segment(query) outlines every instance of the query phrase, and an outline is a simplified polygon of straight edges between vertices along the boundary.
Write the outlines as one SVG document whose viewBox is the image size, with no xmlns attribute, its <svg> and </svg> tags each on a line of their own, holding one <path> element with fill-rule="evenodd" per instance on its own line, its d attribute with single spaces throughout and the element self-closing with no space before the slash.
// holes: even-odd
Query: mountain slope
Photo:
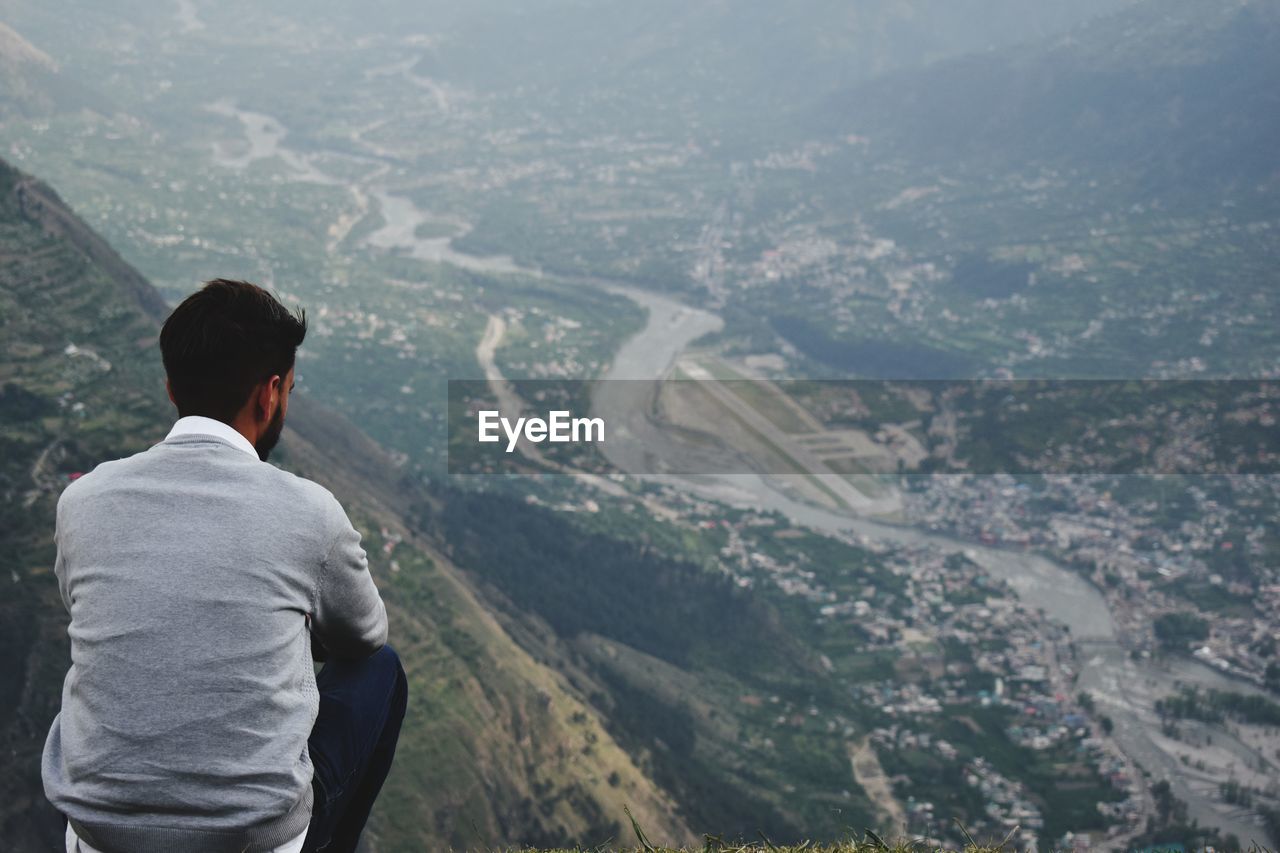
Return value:
<svg viewBox="0 0 1280 853">
<path fill-rule="evenodd" d="M 535 844 L 600 843 L 623 836 L 625 804 L 654 836 L 684 843 L 693 839 L 669 797 L 661 793 L 611 737 L 576 685 L 516 642 L 463 575 L 406 516 L 432 515 L 442 509 L 405 478 L 383 450 L 341 419 L 306 398 L 291 419 L 289 467 L 324 484 L 343 497 L 360 527 L 367 531 L 371 564 L 380 578 L 392 620 L 393 640 L 405 661 L 414 692 L 393 775 L 384 791 L 372 835 L 384 843 L 375 849 L 402 849 L 407 840 L 462 847 L 493 844 L 495 839 Z"/>
<path fill-rule="evenodd" d="M 427 504 L 381 449 L 351 425 L 299 394 L 280 450 L 283 464 L 334 489 L 365 536 L 372 567 L 389 605 L 392 639 L 408 664 L 413 698 L 398 758 L 369 832 L 372 849 L 389 850 L 550 841 L 599 843 L 622 832 L 625 803 L 655 836 L 681 843 L 692 838 L 673 806 L 607 733 L 601 720 L 564 679 L 523 652 L 480 603 L 468 583 L 406 520 L 407 511 Z M 0 705 L 0 732 L 8 757 L 0 790 L 0 836 L 20 850 L 55 845 L 62 826 L 41 795 L 39 756 L 67 665 L 65 618 L 53 577 L 52 518 L 58 494 L 71 477 L 102 460 L 139 451 L 162 437 L 171 419 L 156 344 L 157 324 L 167 308 L 152 288 L 69 210 L 49 188 L 0 162 L 0 482 L 0 561 L 12 585 L 0 605 L 0 641 L 7 653 L 0 667 L 0 694 L 18 700 Z"/>
<path fill-rule="evenodd" d="M 76 242 L 100 250 L 46 187 L 0 163 L 0 405 L 0 550 L 10 585 L 0 605 L 0 632 L 6 653 L 0 667 L 0 695 L 17 698 L 0 704 L 0 727 L 9 760 L 1 787 L 0 832 L 19 849 L 36 849 L 37 842 L 55 837 L 57 819 L 43 802 L 38 759 L 50 718 L 56 711 L 66 663 L 65 619 L 52 575 L 52 518 L 57 495 L 73 473 L 88 470 L 97 460 L 140 450 L 163 432 L 167 403 L 142 350 L 154 352 L 155 318 L 108 269 L 118 258 L 103 254 L 99 265 Z"/>
</svg>

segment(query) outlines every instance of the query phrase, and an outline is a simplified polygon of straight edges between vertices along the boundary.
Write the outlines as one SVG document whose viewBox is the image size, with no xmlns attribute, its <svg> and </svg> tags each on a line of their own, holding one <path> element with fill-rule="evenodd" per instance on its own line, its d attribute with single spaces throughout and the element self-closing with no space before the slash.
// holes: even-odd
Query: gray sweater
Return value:
<svg viewBox="0 0 1280 853">
<path fill-rule="evenodd" d="M 61 708 L 49 731 L 41 768 L 47 797 L 69 819 L 80 838 L 106 853 L 184 850 L 202 853 L 267 850 L 300 834 L 310 820 L 312 768 L 306 743 L 319 709 L 308 626 L 335 657 L 364 657 L 386 642 L 387 613 L 370 575 L 360 538 L 336 498 L 322 486 L 259 461 L 220 437 L 189 434 L 172 437 L 132 457 L 102 464 L 66 488 L 57 505 L 55 574 L 70 618 L 71 666 L 64 683 Z"/>
</svg>

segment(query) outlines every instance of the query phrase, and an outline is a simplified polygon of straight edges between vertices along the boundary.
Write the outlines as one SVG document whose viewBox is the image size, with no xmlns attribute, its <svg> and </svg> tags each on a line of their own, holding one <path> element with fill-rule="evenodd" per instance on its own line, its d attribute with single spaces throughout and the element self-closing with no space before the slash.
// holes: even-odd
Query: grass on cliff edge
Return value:
<svg viewBox="0 0 1280 853">
<path fill-rule="evenodd" d="M 627 847 L 604 846 L 595 848 L 561 848 L 537 851 L 537 853 L 592 853 L 608 851 L 608 853 L 698 853 L 703 850 L 715 853 L 805 853 L 932 853 L 945 849 L 919 842 L 887 843 L 883 846 L 870 841 L 857 841 L 819 844 L 808 842 L 798 845 L 778 845 L 762 842 L 727 842 L 722 845 L 712 842 L 703 848 Z M 993 846 L 966 846 L 963 853 L 997 853 L 1001 848 Z M 523 853 L 534 853 L 531 849 Z M 1002 853 L 1009 853 L 1007 849 Z"/>
<path fill-rule="evenodd" d="M 517 853 L 802 853 L 895 853 L 953 853 L 952 850 L 919 840 L 881 843 L 870 839 L 832 843 L 807 842 L 797 845 L 777 845 L 767 842 L 728 842 L 721 844 L 714 840 L 700 848 L 672 848 L 657 846 L 634 846 L 630 847 L 603 845 L 597 847 L 559 848 L 540 850 L 528 847 Z M 1016 853 L 1016 848 L 996 843 L 988 844 L 965 844 L 960 853 Z M 1271 853 L 1269 848 L 1254 846 L 1240 848 L 1249 853 Z M 1182 850 L 1181 845 L 1168 845 L 1169 850 Z M 1165 848 L 1157 844 L 1153 849 L 1158 851 Z"/>
<path fill-rule="evenodd" d="M 529 848 L 504 853 L 802 853 L 897 853 L 953 853 L 953 849 L 943 847 L 917 839 L 908 841 L 884 842 L 874 838 L 832 843 L 805 842 L 798 845 L 776 845 L 767 841 L 753 842 L 720 842 L 713 837 L 702 848 L 673 848 L 649 845 L 628 847 L 611 845 L 603 845 L 596 847 L 559 848 L 540 850 Z M 989 844 L 965 844 L 960 853 L 1016 853 L 1016 849 L 1006 844 L 993 842 Z M 1240 849 L 1249 853 L 1271 853 L 1269 848 L 1254 845 Z M 1183 850 L 1182 846 L 1170 844 L 1168 850 Z M 1156 844 L 1152 849 L 1158 851 L 1166 848 Z"/>
<path fill-rule="evenodd" d="M 871 831 L 866 831 L 862 839 L 819 843 L 807 841 L 797 845 L 777 845 L 762 837 L 761 841 L 726 841 L 716 836 L 707 835 L 705 843 L 701 848 L 671 848 L 651 844 L 631 815 L 627 812 L 640 844 L 633 846 L 607 844 L 591 847 L 559 848 L 540 850 L 525 847 L 518 853 L 802 853 L 913 853 L 949 853 L 955 849 L 940 846 L 935 840 L 919 838 L 907 840 L 899 839 L 887 842 Z M 1017 827 L 1001 841 L 993 840 L 987 843 L 978 843 L 965 831 L 967 842 L 959 853 L 1015 853 L 1016 848 L 1010 846 L 1010 842 L 1017 831 Z M 1249 853 L 1272 853 L 1269 848 L 1255 844 L 1240 849 Z M 1182 845 L 1169 845 L 1170 849 L 1182 850 Z M 1155 845 L 1154 850 L 1162 850 L 1161 845 Z"/>
<path fill-rule="evenodd" d="M 726 841 L 719 836 L 707 835 L 701 853 L 815 853 L 931 853 L 945 849 L 926 839 L 900 840 L 888 843 L 873 832 L 866 830 L 861 841 L 851 838 L 847 841 L 831 843 L 815 843 L 809 840 L 798 845 L 775 845 L 762 835 L 759 842 L 737 841 Z M 652 845 L 628 808 L 623 807 L 638 841 L 638 846 L 625 847 L 607 844 L 591 848 L 561 848 L 539 852 L 541 853 L 632 853 L 693 853 L 700 848 L 672 848 Z M 963 853 L 1005 853 L 1008 843 L 1016 832 L 1017 828 L 1001 841 L 982 846 L 965 833 L 968 842 L 963 849 Z"/>
</svg>

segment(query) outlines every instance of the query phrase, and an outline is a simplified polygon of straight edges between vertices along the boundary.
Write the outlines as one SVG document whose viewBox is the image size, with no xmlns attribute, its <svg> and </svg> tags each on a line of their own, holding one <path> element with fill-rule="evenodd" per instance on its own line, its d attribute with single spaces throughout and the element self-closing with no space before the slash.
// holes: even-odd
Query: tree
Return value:
<svg viewBox="0 0 1280 853">
<path fill-rule="evenodd" d="M 1208 623 L 1197 614 L 1189 612 L 1175 612 L 1158 615 L 1153 624 L 1154 633 L 1161 646 L 1170 651 L 1185 651 L 1190 642 L 1207 639 L 1209 632 Z"/>
</svg>

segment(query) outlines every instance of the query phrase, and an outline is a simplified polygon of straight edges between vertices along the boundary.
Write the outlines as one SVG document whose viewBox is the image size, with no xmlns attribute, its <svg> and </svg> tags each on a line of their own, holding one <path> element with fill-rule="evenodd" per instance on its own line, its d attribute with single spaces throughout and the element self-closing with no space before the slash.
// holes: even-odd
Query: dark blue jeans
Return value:
<svg viewBox="0 0 1280 853">
<path fill-rule="evenodd" d="M 328 660 L 316 677 L 320 696 L 319 713 L 309 740 L 309 752 L 315 769 L 313 814 L 302 852 L 347 853 L 354 851 L 375 800 L 390 769 L 407 703 L 407 680 L 398 655 L 388 645 L 367 659 L 359 661 Z"/>
</svg>

